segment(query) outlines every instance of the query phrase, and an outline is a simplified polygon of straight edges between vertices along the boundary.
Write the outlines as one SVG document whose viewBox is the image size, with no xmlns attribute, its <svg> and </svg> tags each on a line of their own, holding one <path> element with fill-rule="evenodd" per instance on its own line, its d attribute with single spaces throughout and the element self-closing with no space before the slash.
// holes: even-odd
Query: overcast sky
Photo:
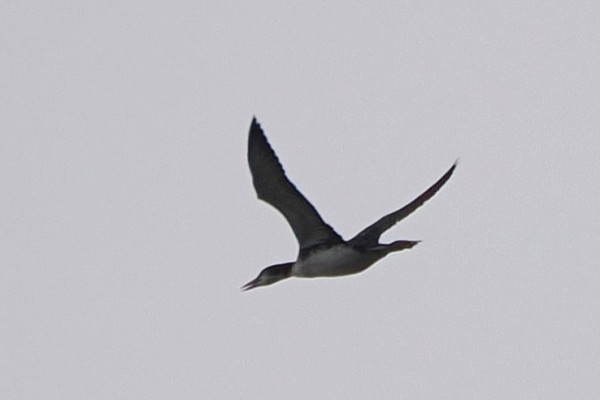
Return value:
<svg viewBox="0 0 600 400">
<path fill-rule="evenodd" d="M 250 2 L 165 1 L 73 1 L 3 1 L 0 10 L 0 395 L 1 399 L 589 399 L 600 397 L 600 7 L 598 1 Z M 423 239 L 413 250 L 390 255 L 362 274 L 334 279 L 292 279 L 245 293 L 238 289 L 267 265 L 295 260 L 298 246 L 288 224 L 276 210 L 256 199 L 246 161 L 247 132 L 253 115 L 257 116 L 290 177 L 340 235 L 349 238 L 381 216 L 406 204 L 440 177 L 457 158 L 461 160 L 454 176 L 430 202 L 384 235 L 383 240 Z"/>
</svg>

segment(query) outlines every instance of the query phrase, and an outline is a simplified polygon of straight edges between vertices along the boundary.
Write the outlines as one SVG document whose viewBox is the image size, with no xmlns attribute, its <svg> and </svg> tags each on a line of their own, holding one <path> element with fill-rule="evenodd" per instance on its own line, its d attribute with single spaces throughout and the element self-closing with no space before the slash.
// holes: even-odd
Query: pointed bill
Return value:
<svg viewBox="0 0 600 400">
<path fill-rule="evenodd" d="M 241 288 L 242 291 L 245 291 L 258 287 L 259 278 L 257 278 L 249 282 L 243 286 Z"/>
</svg>

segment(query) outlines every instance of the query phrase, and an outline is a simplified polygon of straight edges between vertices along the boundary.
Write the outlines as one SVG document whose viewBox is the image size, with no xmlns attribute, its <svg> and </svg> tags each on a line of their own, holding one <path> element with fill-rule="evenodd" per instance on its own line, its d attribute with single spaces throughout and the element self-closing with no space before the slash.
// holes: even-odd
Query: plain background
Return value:
<svg viewBox="0 0 600 400">
<path fill-rule="evenodd" d="M 6 399 L 588 399 L 600 397 L 600 7 L 597 1 L 568 1 L 210 2 L 198 1 L 118 1 L 3 1 L 0 7 L 0 398 Z M 297 246 L 289 226 L 275 210 L 255 198 L 246 162 L 247 131 L 253 114 L 257 116 L 290 177 L 338 232 L 348 238 L 387 212 L 403 206 L 434 182 L 458 157 L 461 161 L 453 179 L 423 208 L 384 235 L 384 240 L 423 239 L 415 249 L 390 256 L 360 275 L 336 279 L 290 280 L 242 294 L 239 289 L 265 266 L 295 259 Z"/>
</svg>

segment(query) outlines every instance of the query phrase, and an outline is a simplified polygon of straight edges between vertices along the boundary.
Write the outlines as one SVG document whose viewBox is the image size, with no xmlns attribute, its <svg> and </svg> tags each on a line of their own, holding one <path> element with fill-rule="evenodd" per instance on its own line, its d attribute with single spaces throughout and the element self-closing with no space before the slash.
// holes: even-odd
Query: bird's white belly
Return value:
<svg viewBox="0 0 600 400">
<path fill-rule="evenodd" d="M 292 275 L 298 277 L 303 277 L 336 276 L 352 274 L 360 272 L 367 268 L 380 258 L 373 254 L 363 253 L 346 246 L 335 246 L 322 251 L 316 251 L 304 259 L 296 262 L 292 268 Z"/>
</svg>

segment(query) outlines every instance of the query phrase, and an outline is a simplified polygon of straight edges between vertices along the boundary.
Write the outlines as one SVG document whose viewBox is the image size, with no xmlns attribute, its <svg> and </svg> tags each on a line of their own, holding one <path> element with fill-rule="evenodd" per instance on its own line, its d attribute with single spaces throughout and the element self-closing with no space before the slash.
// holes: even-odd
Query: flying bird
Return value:
<svg viewBox="0 0 600 400">
<path fill-rule="evenodd" d="M 384 232 L 409 215 L 431 198 L 451 177 L 456 167 L 456 161 L 440 179 L 406 206 L 384 216 L 360 232 L 353 238 L 346 241 L 329 225 L 321 217 L 315 208 L 302 194 L 286 176 L 284 170 L 257 120 L 253 118 L 249 131 L 248 150 L 248 160 L 255 190 L 259 199 L 268 203 L 282 213 L 290 225 L 299 244 L 299 252 L 296 261 L 273 265 L 263 269 L 257 277 L 242 287 L 243 291 L 262 286 L 266 286 L 290 277 L 333 277 L 354 274 L 364 271 L 389 253 L 409 249 L 418 244 L 418 240 L 400 240 L 387 244 L 379 243 L 379 238 Z"/>
</svg>

